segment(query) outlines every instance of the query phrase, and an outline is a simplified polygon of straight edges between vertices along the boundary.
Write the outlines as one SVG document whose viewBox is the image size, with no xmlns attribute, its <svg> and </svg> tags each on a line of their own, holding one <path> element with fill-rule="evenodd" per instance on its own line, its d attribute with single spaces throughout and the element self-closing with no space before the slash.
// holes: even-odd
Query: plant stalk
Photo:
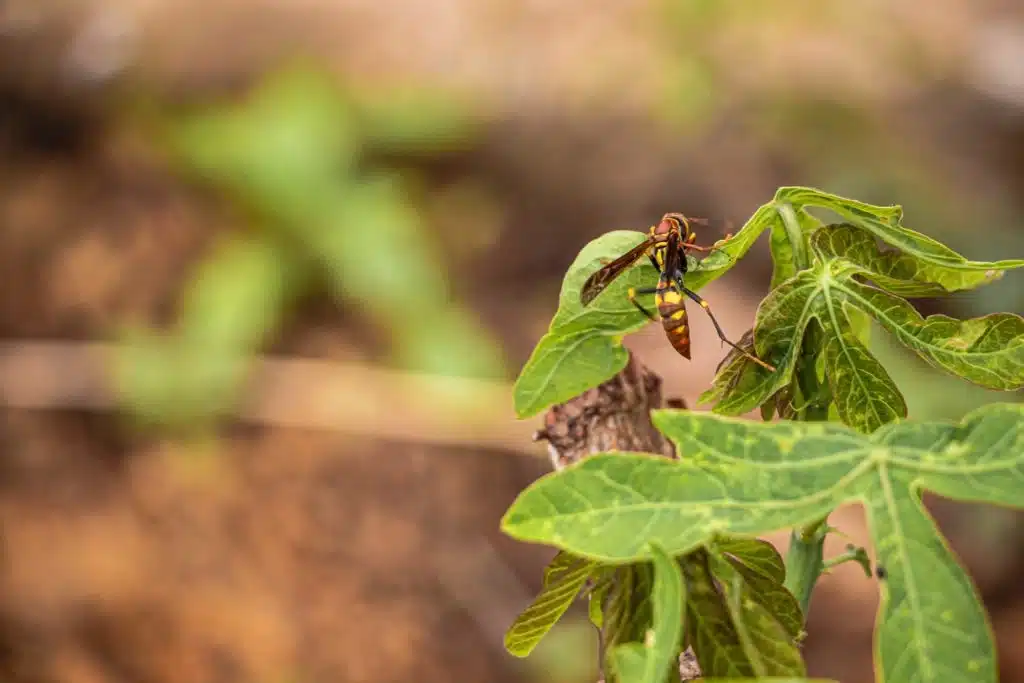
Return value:
<svg viewBox="0 0 1024 683">
<path fill-rule="evenodd" d="M 799 530 L 791 531 L 791 543 L 785 559 L 786 571 L 785 586 L 794 596 L 800 606 L 805 623 L 814 587 L 818 578 L 824 570 L 823 555 L 824 540 L 828 532 L 827 518 L 823 518 Z"/>
</svg>

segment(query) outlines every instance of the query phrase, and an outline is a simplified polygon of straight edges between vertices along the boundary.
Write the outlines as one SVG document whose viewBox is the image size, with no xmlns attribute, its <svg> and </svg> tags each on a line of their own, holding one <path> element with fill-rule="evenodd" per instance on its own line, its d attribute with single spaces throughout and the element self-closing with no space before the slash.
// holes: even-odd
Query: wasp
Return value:
<svg viewBox="0 0 1024 683">
<path fill-rule="evenodd" d="M 716 248 L 695 245 L 696 235 L 690 224 L 698 219 L 689 219 L 681 213 L 667 213 L 656 226 L 651 227 L 646 239 L 628 252 L 606 264 L 588 278 L 581 291 L 580 302 L 585 306 L 595 299 L 606 287 L 635 262 L 646 255 L 660 275 L 657 286 L 652 288 L 630 289 L 628 294 L 630 302 L 652 321 L 658 319 L 636 300 L 638 295 L 654 294 L 656 306 L 666 335 L 674 349 L 688 360 L 691 356 L 691 340 L 684 297 L 691 299 L 703 309 L 710 319 L 720 339 L 757 364 L 771 371 L 775 368 L 754 356 L 727 338 L 723 330 L 713 314 L 707 301 L 685 286 L 684 277 L 688 269 L 687 251 L 710 252 Z"/>
</svg>

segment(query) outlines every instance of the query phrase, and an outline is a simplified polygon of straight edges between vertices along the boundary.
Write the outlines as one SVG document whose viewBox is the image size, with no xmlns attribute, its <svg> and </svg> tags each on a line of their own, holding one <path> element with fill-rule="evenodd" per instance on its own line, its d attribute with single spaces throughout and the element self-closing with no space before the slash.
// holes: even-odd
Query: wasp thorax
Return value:
<svg viewBox="0 0 1024 683">
<path fill-rule="evenodd" d="M 663 217 L 658 225 L 652 231 L 653 236 L 666 236 L 673 232 L 677 233 L 684 238 L 690 234 L 689 222 L 683 214 L 677 213 L 667 213 Z"/>
</svg>

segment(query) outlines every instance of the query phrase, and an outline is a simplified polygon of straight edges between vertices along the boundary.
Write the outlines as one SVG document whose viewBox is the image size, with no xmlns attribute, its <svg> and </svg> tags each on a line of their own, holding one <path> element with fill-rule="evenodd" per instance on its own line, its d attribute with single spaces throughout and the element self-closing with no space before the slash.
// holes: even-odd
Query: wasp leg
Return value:
<svg viewBox="0 0 1024 683">
<path fill-rule="evenodd" d="M 685 243 L 681 245 L 683 250 L 690 250 L 703 253 L 720 252 L 725 254 L 730 261 L 736 260 L 733 256 L 720 247 L 713 246 L 705 247 L 689 243 Z"/>
<path fill-rule="evenodd" d="M 776 368 L 752 355 L 727 338 L 723 330 L 711 311 L 709 303 L 697 294 L 683 285 L 681 277 L 677 277 L 675 282 L 683 294 L 684 294 L 701 306 L 712 322 L 720 339 L 745 356 L 770 371 L 774 372 Z"/>
<path fill-rule="evenodd" d="M 715 246 L 706 247 L 695 244 L 696 234 L 691 232 L 689 236 L 681 245 L 684 250 L 690 250 L 705 253 L 720 251 L 732 260 L 734 260 L 732 256 L 723 250 L 721 247 Z M 723 243 L 732 237 L 731 232 L 719 241 Z"/>
<path fill-rule="evenodd" d="M 653 321 L 657 320 L 657 317 L 640 304 L 636 299 L 637 295 L 655 294 L 658 290 L 657 286 L 652 288 L 644 288 L 638 289 L 630 288 L 628 292 L 628 297 L 631 303 L 649 319 Z"/>
</svg>

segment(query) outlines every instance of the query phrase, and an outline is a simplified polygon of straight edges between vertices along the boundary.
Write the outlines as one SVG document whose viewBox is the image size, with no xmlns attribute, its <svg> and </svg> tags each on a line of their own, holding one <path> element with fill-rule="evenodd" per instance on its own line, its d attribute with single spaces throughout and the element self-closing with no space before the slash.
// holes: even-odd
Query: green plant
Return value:
<svg viewBox="0 0 1024 683">
<path fill-rule="evenodd" d="M 523 491 L 503 518 L 503 530 L 516 539 L 558 547 L 537 600 L 510 629 L 505 644 L 514 655 L 525 656 L 587 585 L 591 616 L 609 646 L 606 673 L 617 680 L 656 683 L 673 678 L 670 664 L 685 645 L 692 646 L 707 678 L 781 677 L 801 681 L 806 673 L 799 647 L 811 594 L 821 572 L 839 561 L 866 561 L 858 548 L 827 562 L 822 556 L 829 512 L 844 502 L 857 501 L 867 509 L 882 599 L 875 633 L 878 680 L 896 683 L 983 683 L 997 680 L 993 640 L 977 593 L 921 503 L 922 489 L 955 499 L 1024 507 L 1024 405 L 989 404 L 954 423 L 911 421 L 899 389 L 865 343 L 872 320 L 931 365 L 979 386 L 1009 391 L 1024 388 L 1024 318 L 1004 312 L 962 321 L 938 314 L 923 319 L 906 299 L 977 288 L 1024 264 L 1024 259 L 977 263 L 902 225 L 901 208 L 869 205 L 808 188 L 786 187 L 759 209 L 737 234 L 692 268 L 686 283 L 695 290 L 724 274 L 767 229 L 775 268 L 769 293 L 760 306 L 746 345 L 778 369 L 771 373 L 735 352 L 728 356 L 701 402 L 715 402 L 713 413 L 661 410 L 652 412 L 653 424 L 677 446 L 678 461 L 639 453 L 600 453 L 543 478 Z M 558 312 L 519 377 L 514 394 L 517 414 L 525 418 L 607 380 L 627 364 L 621 337 L 647 323 L 624 296 L 629 286 L 649 286 L 655 276 L 649 265 L 636 265 L 588 308 L 579 306 L 580 285 L 601 262 L 640 242 L 641 233 L 612 232 L 585 246 L 564 279 Z M 792 543 L 785 562 L 758 534 L 793 527 Z M 810 212 L 817 207 L 838 214 L 842 222 L 824 223 Z M 760 408 L 765 424 L 734 417 Z"/>
</svg>

